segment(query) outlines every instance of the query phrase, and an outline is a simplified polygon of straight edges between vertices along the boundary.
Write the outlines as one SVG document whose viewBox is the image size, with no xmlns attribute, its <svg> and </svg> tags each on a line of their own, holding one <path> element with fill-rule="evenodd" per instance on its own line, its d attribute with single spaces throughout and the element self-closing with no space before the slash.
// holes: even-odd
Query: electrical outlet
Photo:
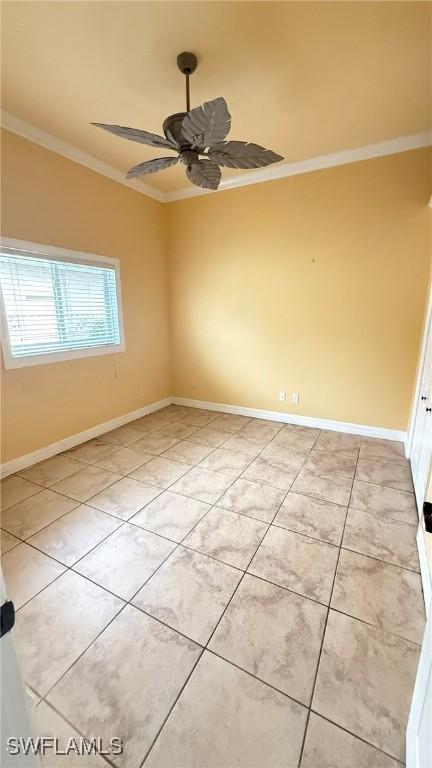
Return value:
<svg viewBox="0 0 432 768">
<path fill-rule="evenodd" d="M 299 394 L 297 393 L 293 393 L 292 396 L 292 403 L 295 404 L 299 404 Z"/>
<path fill-rule="evenodd" d="M 282 401 L 286 401 L 286 393 L 284 392 L 280 392 L 279 395 L 279 400 Z"/>
</svg>

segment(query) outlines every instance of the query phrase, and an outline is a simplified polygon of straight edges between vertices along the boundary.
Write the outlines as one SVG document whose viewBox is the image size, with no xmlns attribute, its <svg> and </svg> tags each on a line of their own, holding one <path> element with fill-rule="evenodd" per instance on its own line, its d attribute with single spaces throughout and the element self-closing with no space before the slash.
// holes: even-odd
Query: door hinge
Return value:
<svg viewBox="0 0 432 768">
<path fill-rule="evenodd" d="M 15 612 L 14 605 L 12 601 L 7 601 L 1 606 L 0 629 L 0 637 L 9 632 L 13 627 L 15 623 Z"/>
<path fill-rule="evenodd" d="M 425 528 L 428 533 L 432 533 L 432 502 L 424 502 L 423 507 L 423 517 L 424 515 Z"/>
</svg>

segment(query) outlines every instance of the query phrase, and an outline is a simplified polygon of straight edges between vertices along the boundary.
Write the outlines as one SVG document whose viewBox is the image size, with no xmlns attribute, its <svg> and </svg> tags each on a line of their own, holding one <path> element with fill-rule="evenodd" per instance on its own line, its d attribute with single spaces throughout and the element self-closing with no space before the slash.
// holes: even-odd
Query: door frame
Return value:
<svg viewBox="0 0 432 768">
<path fill-rule="evenodd" d="M 422 376 L 426 354 L 426 346 L 429 328 L 432 322 L 432 287 L 430 287 L 429 291 L 427 308 L 423 327 L 422 342 L 417 372 L 415 391 L 406 446 L 406 454 L 407 458 L 410 458 L 412 450 L 412 445 L 414 437 L 414 432 L 417 415 L 420 403 L 420 389 Z"/>
<path fill-rule="evenodd" d="M 432 672 L 431 660 L 432 646 L 432 574 L 430 569 L 426 550 L 425 529 L 422 509 L 427 489 L 414 486 L 415 495 L 419 516 L 419 524 L 416 537 L 427 621 L 412 700 L 406 734 L 406 762 L 407 768 L 421 768 L 420 761 L 418 739 L 418 733 L 427 709 L 431 707 L 430 694 L 430 680 Z M 406 455 L 409 460 L 411 456 L 415 428 L 421 402 L 421 393 L 420 389 L 426 357 L 428 339 L 432 330 L 432 286 L 430 286 L 427 307 L 424 323 L 421 350 L 418 366 L 414 397 L 406 447 Z"/>
<path fill-rule="evenodd" d="M 426 549 L 424 521 L 422 511 L 423 504 L 425 500 L 426 488 L 420 490 L 414 483 L 415 495 L 418 509 L 419 521 L 419 525 L 416 537 L 425 607 L 428 616 L 432 602 L 432 574 L 430 570 Z M 429 331 L 432 331 L 432 285 L 429 290 L 428 302 L 423 329 L 422 341 L 416 380 L 415 393 L 413 404 L 406 448 L 406 455 L 409 460 L 412 452 L 412 447 L 417 416 L 422 401 L 420 399 L 421 395 L 420 388 L 426 356 L 426 347 L 429 336 Z"/>
</svg>

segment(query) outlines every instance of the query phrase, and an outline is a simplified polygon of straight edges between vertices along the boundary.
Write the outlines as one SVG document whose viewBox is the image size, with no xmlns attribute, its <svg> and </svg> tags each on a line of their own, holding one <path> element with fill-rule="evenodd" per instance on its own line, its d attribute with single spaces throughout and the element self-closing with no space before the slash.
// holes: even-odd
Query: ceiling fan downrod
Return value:
<svg viewBox="0 0 432 768">
<path fill-rule="evenodd" d="M 197 58 L 193 53 L 189 52 L 181 52 L 177 57 L 177 65 L 181 72 L 185 75 L 186 79 L 186 112 L 190 112 L 190 85 L 189 78 L 191 74 L 195 71 L 198 63 Z"/>
</svg>

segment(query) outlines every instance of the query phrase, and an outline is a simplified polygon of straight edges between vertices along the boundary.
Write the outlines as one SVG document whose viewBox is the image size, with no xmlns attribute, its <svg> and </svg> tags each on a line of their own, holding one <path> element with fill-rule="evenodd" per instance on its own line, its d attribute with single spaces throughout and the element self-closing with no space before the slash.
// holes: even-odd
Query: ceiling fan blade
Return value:
<svg viewBox="0 0 432 768">
<path fill-rule="evenodd" d="M 151 146 L 156 147 L 163 147 L 177 150 L 177 146 L 165 138 L 155 134 L 145 131 L 117 125 L 113 125 L 98 123 L 91 123 L 91 125 L 101 128 L 113 134 L 126 139 Z"/>
<path fill-rule="evenodd" d="M 178 162 L 178 157 L 162 157 L 143 162 L 131 168 L 127 174 L 127 178 L 134 178 L 143 175 L 156 172 L 172 166 Z"/>
<path fill-rule="evenodd" d="M 191 110 L 184 118 L 182 124 L 182 132 L 186 140 L 192 145 L 200 147 L 208 147 L 223 141 L 230 130 L 231 120 L 227 105 L 224 98 L 219 97 Z"/>
<path fill-rule="evenodd" d="M 283 157 L 257 144 L 240 141 L 228 141 L 212 147 L 209 150 L 209 156 L 213 161 L 219 165 L 233 168 L 244 169 L 248 169 L 264 167 L 284 159 Z"/>
<path fill-rule="evenodd" d="M 186 167 L 186 172 L 187 178 L 196 186 L 213 190 L 217 190 L 218 188 L 221 177 L 221 172 L 217 165 L 210 160 L 204 159 Z"/>
</svg>

